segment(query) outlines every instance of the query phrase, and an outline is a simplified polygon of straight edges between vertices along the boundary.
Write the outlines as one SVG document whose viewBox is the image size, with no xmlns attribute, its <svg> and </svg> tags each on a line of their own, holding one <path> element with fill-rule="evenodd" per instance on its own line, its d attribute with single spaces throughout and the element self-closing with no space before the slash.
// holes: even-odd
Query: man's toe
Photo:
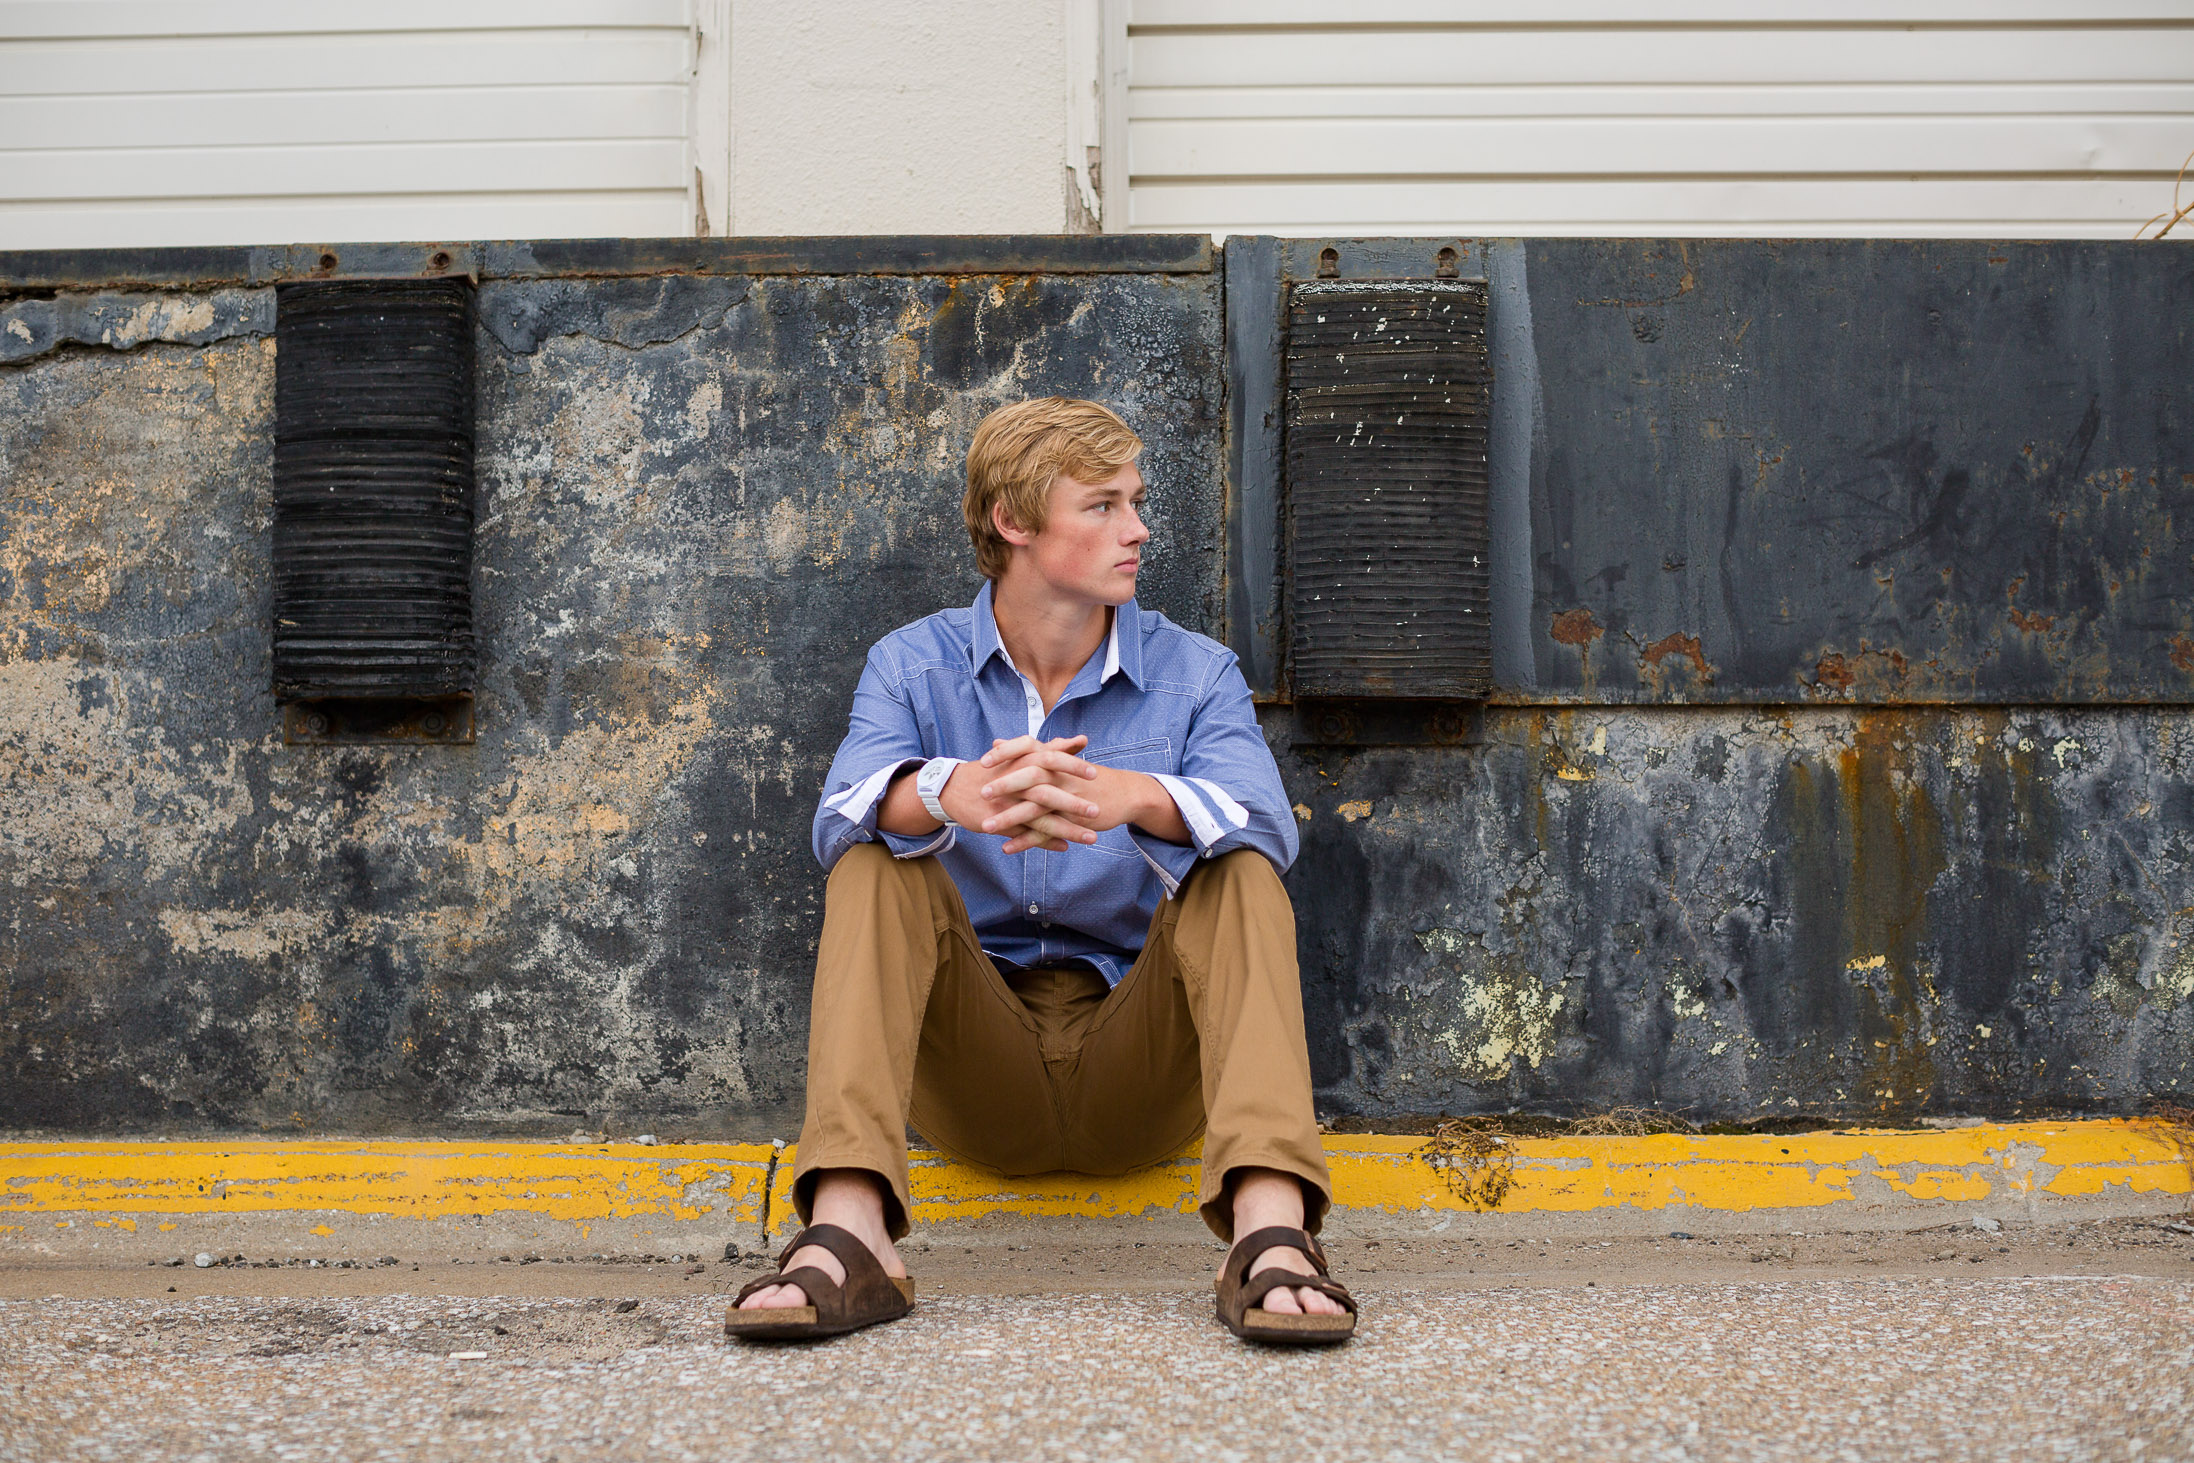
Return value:
<svg viewBox="0 0 2194 1463">
<path fill-rule="evenodd" d="M 755 1293 L 742 1305 L 740 1309 L 798 1308 L 809 1303 L 805 1293 L 796 1286 L 776 1285 Z"/>
</svg>

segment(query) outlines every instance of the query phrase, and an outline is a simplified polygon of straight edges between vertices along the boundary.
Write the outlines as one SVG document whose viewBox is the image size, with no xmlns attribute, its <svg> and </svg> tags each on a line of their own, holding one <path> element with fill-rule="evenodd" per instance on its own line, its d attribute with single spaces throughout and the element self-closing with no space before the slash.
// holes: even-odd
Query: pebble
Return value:
<svg viewBox="0 0 2194 1463">
<path fill-rule="evenodd" d="M 208 1252 L 199 1252 L 194 1257 L 193 1263 L 198 1268 L 211 1268 L 215 1263 L 215 1258 Z"/>
<path fill-rule="evenodd" d="M 1975 1217 L 1972 1222 L 1975 1229 L 1990 1233 L 1998 1233 L 2003 1228 L 1999 1220 L 1986 1217 Z"/>
</svg>

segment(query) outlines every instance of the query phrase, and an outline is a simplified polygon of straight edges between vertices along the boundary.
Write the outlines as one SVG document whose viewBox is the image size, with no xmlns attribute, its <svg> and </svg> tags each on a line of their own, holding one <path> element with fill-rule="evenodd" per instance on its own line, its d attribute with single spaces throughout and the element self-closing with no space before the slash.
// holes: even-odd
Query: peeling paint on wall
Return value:
<svg viewBox="0 0 2194 1463">
<path fill-rule="evenodd" d="M 1159 547 L 1147 560 L 1145 602 L 1198 624 L 1217 595 L 1217 280 L 1212 276 L 557 280 L 492 283 L 481 290 L 477 627 L 483 644 L 475 747 L 284 748 L 267 684 L 273 352 L 270 317 L 240 312 L 265 292 L 89 297 L 70 306 L 78 343 L 0 374 L 0 926 L 0 1120 L 13 1128 L 563 1133 L 630 1120 L 672 1133 L 771 1136 L 796 1121 L 820 877 L 807 846 L 808 819 L 866 646 L 887 629 L 975 592 L 959 503 L 961 454 L 979 417 L 1009 399 L 1055 391 L 1110 400 L 1144 433 Z"/>
<path fill-rule="evenodd" d="M 2136 1107 L 2150 1094 L 2188 1091 L 2194 1073 L 2194 752 L 2183 711 L 1967 710 L 1745 710 L 1491 711 L 1484 746 L 1444 750 L 1282 751 L 1293 795 L 1305 808 L 1302 859 L 1293 873 L 1320 1096 L 1337 1110 L 1375 1116 L 1527 1106 L 1560 1111 L 1639 1102 L 1725 1119 L 1796 1111 L 1904 1119 L 1921 1112 Z M 1394 814 L 1354 822 L 1317 815 L 1365 799 Z M 2054 749 L 2069 740 L 2083 749 L 2060 764 Z"/>
<path fill-rule="evenodd" d="M 1143 599 L 1195 629 L 1218 628 L 1222 550 L 1220 298 L 1215 275 L 841 275 L 498 280 L 481 287 L 477 625 L 482 651 L 476 746 L 284 748 L 266 685 L 273 344 L 263 290 L 15 299 L 0 310 L 0 343 L 24 350 L 0 384 L 0 1118 L 17 1129 L 561 1134 L 625 1122 L 685 1137 L 771 1137 L 795 1125 L 821 879 L 807 848 L 808 819 L 866 647 L 886 630 L 975 591 L 957 500 L 966 437 L 996 404 L 1051 390 L 1112 401 L 1146 437 L 1153 529 Z M 2194 744 L 2183 707 L 1847 706 L 1915 669 L 1870 630 L 1805 641 L 1800 706 L 1653 704 L 1750 696 L 1797 631 L 1728 628 L 1719 592 L 1670 599 L 1597 561 L 1576 494 L 1599 479 L 1532 462 L 1536 669 L 1553 701 L 1575 692 L 1628 705 L 1491 707 L 1482 745 L 1348 750 L 1291 746 L 1287 707 L 1267 721 L 1304 840 L 1293 888 L 1321 1107 L 1365 1116 L 1650 1103 L 1706 1118 L 2125 1109 L 2194 1087 Z M 1714 493 L 1646 452 L 1625 471 L 1670 503 L 1620 523 L 1722 534 Z M 1534 310 L 1551 446 L 1571 439 L 1567 308 L 1541 287 Z M 2138 536 L 2168 485 L 2097 483 L 2088 527 Z M 1760 534 L 1790 458 L 1770 442 L 1740 477 L 1740 530 Z M 2018 636 L 2075 632 L 2038 580 L 2008 600 Z M 1719 572 L 1688 538 L 1653 552 L 1667 585 Z M 1868 567 L 1893 610 L 1920 540 Z M 1655 350 L 1693 338 L 1675 318 L 1721 288 L 1704 269 Z M 1685 443 L 1745 444 L 1729 421 L 1687 426 Z M 2110 689 L 2091 654 L 2062 683 Z"/>
<path fill-rule="evenodd" d="M 206 294 L 60 293 L 51 298 L 18 300 L 0 306 L 0 366 L 25 362 L 73 343 L 126 351 L 155 342 L 203 345 L 240 336 L 271 336 L 274 325 L 274 292 L 270 289 L 216 291 Z"/>
</svg>

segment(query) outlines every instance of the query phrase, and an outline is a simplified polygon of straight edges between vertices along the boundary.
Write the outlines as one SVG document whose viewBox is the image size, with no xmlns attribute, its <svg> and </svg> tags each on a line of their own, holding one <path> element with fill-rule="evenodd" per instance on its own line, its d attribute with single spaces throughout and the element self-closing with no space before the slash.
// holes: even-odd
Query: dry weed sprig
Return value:
<svg viewBox="0 0 2194 1463">
<path fill-rule="evenodd" d="M 1501 1123 L 1498 1117 L 1468 1117 L 1443 1120 L 1415 1155 L 1440 1174 L 1452 1194 L 1471 1207 L 1487 1211 L 1496 1208 L 1506 1196 L 1513 1183 L 1513 1142 L 1495 1131 Z"/>
<path fill-rule="evenodd" d="M 2137 229 L 2134 239 L 2139 240 L 2150 225 L 2164 217 L 2169 219 L 2154 237 L 2160 240 L 2179 222 L 2194 212 L 2194 203 L 2181 207 L 2179 201 L 2180 189 L 2190 164 L 2194 166 L 2194 152 L 2190 152 L 2175 176 L 2171 208 L 2150 218 Z"/>
<path fill-rule="evenodd" d="M 1588 1115 L 1574 1120 L 1569 1129 L 1572 1136 L 1613 1136 L 1630 1137 L 1643 1136 L 1666 1129 L 1666 1120 L 1652 1110 L 1636 1106 L 1616 1106 L 1602 1113 Z"/>
</svg>

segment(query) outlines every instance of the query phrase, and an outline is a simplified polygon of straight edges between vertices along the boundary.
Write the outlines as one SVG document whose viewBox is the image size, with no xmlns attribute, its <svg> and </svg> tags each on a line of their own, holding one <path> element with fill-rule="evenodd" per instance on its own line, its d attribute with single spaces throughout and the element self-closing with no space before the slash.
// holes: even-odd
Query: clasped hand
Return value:
<svg viewBox="0 0 2194 1463">
<path fill-rule="evenodd" d="M 957 823 L 1009 838 L 1002 851 L 1011 855 L 1039 848 L 1059 853 L 1071 843 L 1093 844 L 1100 833 L 1134 819 L 1138 785 L 1149 778 L 1093 764 L 1074 755 L 1088 744 L 1086 735 L 1041 741 L 1026 735 L 996 742 L 981 759 L 961 763 L 949 779 L 940 799 Z"/>
</svg>

